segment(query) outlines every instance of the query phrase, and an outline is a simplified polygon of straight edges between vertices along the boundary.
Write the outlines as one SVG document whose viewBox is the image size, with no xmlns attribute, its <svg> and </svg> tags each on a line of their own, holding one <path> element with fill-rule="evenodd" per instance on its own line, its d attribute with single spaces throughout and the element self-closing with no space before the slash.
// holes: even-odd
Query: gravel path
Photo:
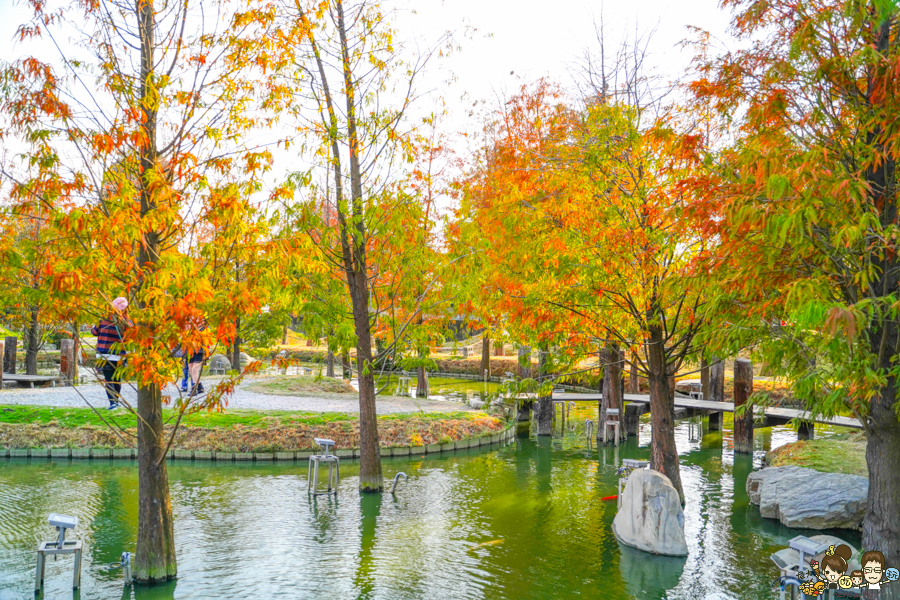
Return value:
<svg viewBox="0 0 900 600">
<path fill-rule="evenodd" d="M 349 395 L 345 398 L 335 394 L 327 394 L 320 397 L 307 397 L 264 394 L 248 391 L 247 386 L 266 380 L 254 378 L 242 383 L 228 401 L 227 408 L 236 409 L 280 410 L 359 413 L 359 404 L 357 395 Z M 88 407 L 86 401 L 98 408 L 105 408 L 107 404 L 105 392 L 99 384 L 81 384 L 78 388 L 66 387 L 40 388 L 14 388 L 0 390 L 0 405 L 22 404 L 67 407 Z M 377 414 L 411 413 L 421 410 L 427 412 L 452 412 L 473 410 L 468 406 L 454 402 L 432 401 L 387 396 L 377 398 L 376 407 Z M 123 386 L 123 397 L 130 403 L 136 401 L 136 390 L 130 386 Z M 174 386 L 168 386 L 164 392 L 173 396 L 179 394 Z M 216 381 L 203 379 L 211 386 Z"/>
</svg>

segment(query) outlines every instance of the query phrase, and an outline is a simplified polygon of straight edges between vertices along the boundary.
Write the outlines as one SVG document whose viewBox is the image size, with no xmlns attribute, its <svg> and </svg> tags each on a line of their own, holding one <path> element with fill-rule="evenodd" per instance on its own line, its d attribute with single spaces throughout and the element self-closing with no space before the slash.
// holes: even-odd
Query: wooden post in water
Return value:
<svg viewBox="0 0 900 600">
<path fill-rule="evenodd" d="M 16 352 L 17 338 L 13 336 L 9 336 L 5 338 L 5 347 L 3 357 L 3 371 L 10 374 L 16 374 Z"/>
<path fill-rule="evenodd" d="M 735 406 L 734 427 L 734 449 L 736 453 L 753 453 L 753 407 L 749 400 L 753 387 L 753 377 L 752 364 L 749 360 L 737 358 L 735 362 L 734 371 L 734 402 Z M 745 406 L 744 414 L 739 417 L 737 411 L 740 406 Z"/>
<path fill-rule="evenodd" d="M 547 395 L 540 396 L 537 403 L 538 420 L 537 431 L 537 436 L 552 436 L 553 430 L 553 418 L 555 411 L 555 406 L 552 399 L 552 391 Z M 547 358 L 548 352 L 542 347 L 538 352 L 538 372 L 537 379 L 539 384 L 543 384 L 548 373 Z M 565 425 L 565 414 L 563 411 L 562 420 L 562 428 L 564 431 Z"/>
<path fill-rule="evenodd" d="M 704 396 L 704 399 L 717 402 L 724 402 L 724 362 L 713 356 L 712 363 L 708 368 L 709 374 L 709 396 Z M 722 426 L 723 412 L 714 412 L 709 415 L 709 431 L 721 430 Z"/>
<path fill-rule="evenodd" d="M 63 385 L 74 385 L 75 377 L 75 367 L 76 363 L 75 348 L 75 342 L 71 339 L 62 339 L 60 342 L 60 380 Z"/>
<path fill-rule="evenodd" d="M 798 428 L 798 440 L 811 440 L 815 438 L 815 423 L 812 421 L 804 421 L 806 422 L 801 422 Z"/>
</svg>

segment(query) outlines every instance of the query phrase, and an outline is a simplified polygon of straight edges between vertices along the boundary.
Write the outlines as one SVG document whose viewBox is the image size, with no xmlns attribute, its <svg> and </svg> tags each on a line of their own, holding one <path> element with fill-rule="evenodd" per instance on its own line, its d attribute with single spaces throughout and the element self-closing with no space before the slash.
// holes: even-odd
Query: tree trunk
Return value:
<svg viewBox="0 0 900 600">
<path fill-rule="evenodd" d="M 711 363 L 708 367 L 709 378 L 708 385 L 708 390 L 709 396 L 704 396 L 704 399 L 716 402 L 724 402 L 724 360 L 720 360 L 716 357 L 711 357 Z M 722 429 L 723 412 L 714 412 L 709 415 L 709 429 L 712 431 L 718 431 Z"/>
<path fill-rule="evenodd" d="M 164 449 L 164 434 L 160 388 L 152 384 L 138 384 L 138 447 L 139 493 L 138 532 L 133 575 L 138 582 L 152 582 L 175 578 L 177 571 L 172 514 Z M 140 149 L 140 216 L 145 217 L 157 208 L 154 190 L 159 188 L 157 179 L 159 163 L 156 138 L 158 119 L 156 92 L 152 87 L 155 64 L 155 15 L 153 3 L 140 1 L 137 5 L 139 36 L 141 52 L 139 95 L 140 107 L 144 114 L 141 129 L 145 140 Z M 150 280 L 159 262 L 160 239 L 157 230 L 143 231 L 143 242 L 138 248 L 139 282 Z M 138 289 L 140 308 L 146 307 Z"/>
<path fill-rule="evenodd" d="M 606 414 L 609 409 L 619 409 L 619 417 L 614 420 L 622 421 L 622 408 L 623 404 L 621 391 L 622 377 L 622 369 L 621 364 L 623 357 L 615 343 L 608 345 L 601 354 L 604 364 L 603 397 L 603 407 L 600 425 L 600 429 L 604 428 L 606 421 L 611 418 Z M 624 435 L 624 427 L 620 426 L 620 437 Z M 602 430 L 599 435 L 602 437 Z"/>
<path fill-rule="evenodd" d="M 666 363 L 663 332 L 659 326 L 651 325 L 648 347 L 651 421 L 651 462 L 652 468 L 666 475 L 678 492 L 683 505 L 684 494 L 680 477 L 680 471 L 674 433 L 675 424 L 673 391 L 669 387 L 669 375 Z"/>
<path fill-rule="evenodd" d="M 602 396 L 604 393 L 607 374 L 605 368 L 607 360 L 606 357 L 606 347 L 598 352 L 599 377 L 598 386 L 598 391 Z M 606 419 L 606 406 L 605 399 L 602 397 L 598 404 L 598 413 L 597 424 L 595 432 L 597 443 L 601 443 L 603 435 L 602 429 Z"/>
<path fill-rule="evenodd" d="M 637 367 L 637 358 L 635 353 L 632 358 L 632 362 L 630 368 L 628 384 L 628 393 L 633 394 L 639 394 L 639 379 Z"/>
<path fill-rule="evenodd" d="M 494 352 L 494 356 L 504 356 L 504 345 L 502 341 L 498 340 L 493 342 Z"/>
<path fill-rule="evenodd" d="M 73 331 L 74 363 L 74 378 L 73 385 L 77 383 L 80 373 L 80 367 L 82 355 L 79 324 L 77 321 L 72 323 Z"/>
<path fill-rule="evenodd" d="M 158 387 L 152 385 L 138 388 L 138 447 L 139 493 L 138 534 L 135 555 L 134 578 L 141 582 L 156 582 L 173 578 L 177 575 L 172 512 L 168 484 L 167 465 L 164 453 L 166 440 L 163 425 L 161 395 Z"/>
<path fill-rule="evenodd" d="M 752 365 L 749 360 L 738 358 L 734 364 L 734 404 L 735 408 L 734 423 L 734 451 L 738 453 L 753 454 L 753 405 L 749 402 L 749 398 L 752 393 L 753 381 Z M 742 406 L 746 407 L 742 415 L 738 415 L 737 409 Z"/>
<path fill-rule="evenodd" d="M 700 365 L 701 393 L 704 400 L 710 400 L 710 372 L 708 363 L 705 358 L 701 358 Z"/>
<path fill-rule="evenodd" d="M 240 360 L 241 345 L 241 341 L 239 333 L 240 331 L 241 321 L 239 317 L 235 321 L 235 335 L 233 341 L 231 356 L 232 368 L 239 373 L 242 371 Z"/>
<path fill-rule="evenodd" d="M 483 338 L 481 363 L 479 376 L 483 381 L 486 371 L 489 377 L 490 375 L 490 339 L 489 335 L 486 331 Z"/>
<path fill-rule="evenodd" d="M 345 349 L 342 353 L 342 364 L 343 378 L 349 381 L 352 379 L 352 364 L 350 356 L 349 350 Z"/>
<path fill-rule="evenodd" d="M 531 362 L 530 347 L 526 346 L 518 346 L 518 372 L 520 379 L 526 379 L 531 378 Z"/>
<path fill-rule="evenodd" d="M 540 396 L 537 403 L 538 420 L 537 427 L 537 435 L 542 436 L 552 436 L 553 428 L 553 418 L 554 408 L 551 393 Z M 547 377 L 547 359 L 545 350 L 541 349 L 539 352 L 538 383 L 543 384 Z"/>
<path fill-rule="evenodd" d="M 37 308 L 32 307 L 29 312 L 29 320 L 24 330 L 23 340 L 23 344 L 25 352 L 25 373 L 28 375 L 37 375 L 37 359 L 39 351 L 41 347 L 41 333 L 38 318 L 38 312 Z"/>
<path fill-rule="evenodd" d="M 883 553 L 888 567 L 900 567 L 900 521 L 897 517 L 900 513 L 900 423 L 893 408 L 896 402 L 897 393 L 896 380 L 890 376 L 887 384 L 871 402 L 868 425 L 866 456 L 869 482 L 867 501 L 867 508 L 862 527 L 862 548 L 866 550 L 878 550 Z M 882 590 L 864 592 L 863 598 L 881 600 L 887 598 L 894 600 L 900 599 L 900 588 L 893 582 L 882 586 Z"/>
<path fill-rule="evenodd" d="M 5 337 L 5 347 L 3 357 L 3 371 L 10 374 L 15 374 L 17 365 L 17 338 L 14 336 Z"/>
<path fill-rule="evenodd" d="M 376 418 L 374 368 L 372 361 L 372 344 L 369 317 L 367 280 L 364 272 L 351 274 L 351 294 L 357 343 L 357 363 L 359 390 L 360 462 L 359 488 L 361 492 L 381 492 L 383 488 L 383 481 L 380 457 L 380 446 Z"/>
<path fill-rule="evenodd" d="M 329 350 L 326 357 L 326 377 L 334 377 L 335 358 L 333 352 Z"/>
<path fill-rule="evenodd" d="M 866 456 L 869 476 L 868 503 L 863 525 L 862 549 L 882 551 L 887 567 L 897 568 L 900 564 L 900 440 L 900 423 L 895 409 L 898 396 L 897 382 L 894 376 L 896 353 L 900 340 L 897 322 L 886 314 L 869 335 L 871 353 L 880 359 L 879 370 L 887 375 L 884 387 L 869 402 Z M 898 217 L 898 201 L 896 153 L 889 145 L 894 143 L 876 117 L 873 125 L 866 133 L 866 144 L 880 160 L 873 160 L 864 175 L 869 188 L 870 202 L 873 207 L 884 207 L 877 213 L 881 226 L 888 231 L 896 224 Z M 893 83 L 892 67 L 896 56 L 889 61 L 892 30 L 896 27 L 896 17 L 880 19 L 874 51 L 884 58 L 879 61 L 880 66 L 868 73 L 866 99 L 878 105 L 867 111 L 866 120 L 872 114 L 884 114 L 884 104 L 896 102 L 896 94 L 891 87 Z M 887 294 L 894 294 L 900 286 L 897 253 L 892 251 L 870 253 L 878 276 L 869 289 L 881 290 L 882 301 L 894 302 Z M 863 599 L 900 600 L 900 584 L 892 582 L 877 590 L 863 591 Z"/>
<path fill-rule="evenodd" d="M 428 377 L 427 372 L 424 366 L 419 366 L 417 369 L 417 375 L 416 398 L 426 398 L 428 395 Z"/>
<path fill-rule="evenodd" d="M 724 390 L 725 370 L 724 359 L 713 357 L 711 360 L 712 364 L 709 367 L 709 400 L 717 402 L 725 402 Z"/>
</svg>

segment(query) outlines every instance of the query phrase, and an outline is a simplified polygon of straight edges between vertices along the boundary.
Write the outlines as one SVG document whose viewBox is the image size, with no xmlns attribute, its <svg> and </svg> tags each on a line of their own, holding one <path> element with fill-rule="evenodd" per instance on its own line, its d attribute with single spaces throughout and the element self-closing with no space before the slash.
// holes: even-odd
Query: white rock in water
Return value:
<svg viewBox="0 0 900 600">
<path fill-rule="evenodd" d="M 687 549 L 684 531 L 684 517 L 679 495 L 667 477 L 659 472 L 651 470 L 640 469 L 633 471 L 629 476 L 621 500 L 621 506 L 612 524 L 613 531 L 618 540 L 624 544 L 649 553 L 672 556 L 687 556 Z"/>
<path fill-rule="evenodd" d="M 468 403 L 471 408 L 476 409 L 481 409 L 484 405 L 484 401 L 476 399 L 471 399 Z"/>
<path fill-rule="evenodd" d="M 778 520 L 783 524 L 790 527 L 816 529 L 830 529 L 835 528 L 860 529 L 867 505 L 868 478 L 856 475 L 818 472 L 812 469 L 794 466 L 765 468 L 751 473 L 746 480 L 746 488 L 752 503 L 759 505 L 761 516 Z"/>
</svg>

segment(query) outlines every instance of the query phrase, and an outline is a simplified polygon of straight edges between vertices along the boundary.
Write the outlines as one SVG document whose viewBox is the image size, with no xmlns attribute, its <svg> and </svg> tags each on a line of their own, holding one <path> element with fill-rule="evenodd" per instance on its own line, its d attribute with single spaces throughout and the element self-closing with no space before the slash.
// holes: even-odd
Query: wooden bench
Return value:
<svg viewBox="0 0 900 600">
<path fill-rule="evenodd" d="M 20 374 L 2 373 L 2 378 L 0 378 L 0 382 L 12 381 L 16 383 L 21 387 L 35 388 L 35 384 L 53 383 L 54 385 L 60 380 L 59 376 L 49 375 L 30 375 Z"/>
</svg>

